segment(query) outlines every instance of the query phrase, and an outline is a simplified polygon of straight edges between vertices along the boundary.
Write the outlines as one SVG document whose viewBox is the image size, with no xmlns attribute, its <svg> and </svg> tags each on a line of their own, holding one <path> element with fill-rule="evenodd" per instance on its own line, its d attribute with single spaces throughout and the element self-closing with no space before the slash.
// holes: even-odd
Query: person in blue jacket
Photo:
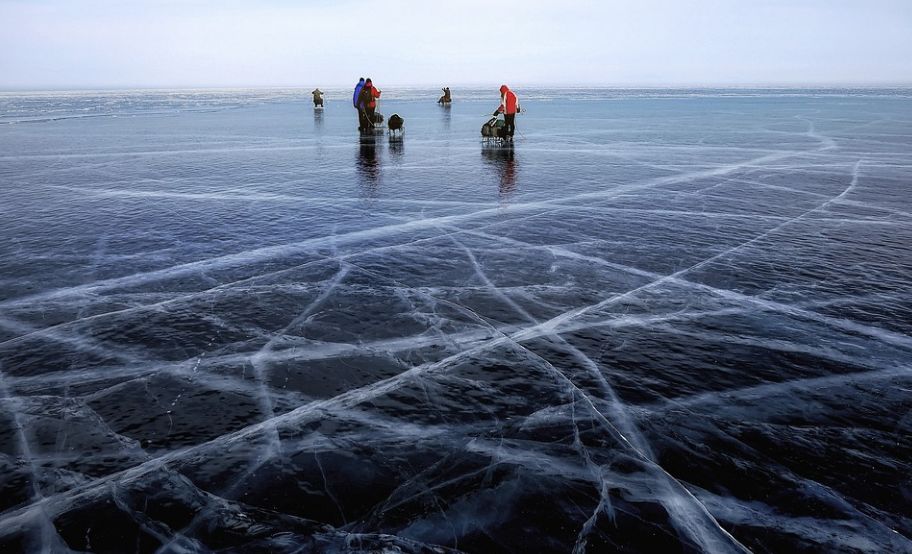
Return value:
<svg viewBox="0 0 912 554">
<path fill-rule="evenodd" d="M 359 98 L 360 94 L 365 82 L 365 78 L 361 77 L 358 82 L 354 89 L 353 100 L 353 105 L 356 110 L 358 110 L 359 118 L 359 131 L 361 128 L 362 122 L 361 111 L 359 105 Z"/>
</svg>

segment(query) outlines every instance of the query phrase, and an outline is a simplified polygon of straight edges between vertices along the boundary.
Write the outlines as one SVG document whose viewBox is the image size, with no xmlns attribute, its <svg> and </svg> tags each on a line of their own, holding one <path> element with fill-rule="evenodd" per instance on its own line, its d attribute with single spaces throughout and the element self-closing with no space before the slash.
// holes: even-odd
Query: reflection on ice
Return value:
<svg viewBox="0 0 912 554">
<path fill-rule="evenodd" d="M 390 136 L 388 140 L 388 145 L 391 161 L 396 165 L 402 165 L 405 141 L 402 135 L 397 136 Z"/>
<path fill-rule="evenodd" d="M 380 164 L 378 158 L 378 138 L 374 136 L 361 136 L 357 164 L 359 175 L 359 184 L 364 195 L 368 197 L 372 197 L 376 195 L 381 173 Z"/>
<path fill-rule="evenodd" d="M 212 96 L 208 110 L 183 111 L 188 98 L 126 95 L 108 103 L 110 113 L 128 111 L 136 118 L 68 118 L 71 111 L 98 98 L 73 96 L 18 100 L 33 124 L 0 126 L 1 175 L 9 183 L 0 212 L 0 467 L 0 550 L 9 551 L 527 552 L 686 551 L 912 551 L 910 494 L 912 355 L 912 207 L 905 189 L 910 166 L 908 98 L 901 94 L 793 92 L 600 92 L 531 92 L 516 144 L 483 148 L 476 136 L 485 96 L 463 93 L 449 109 L 407 94 L 386 104 L 409 121 L 407 135 L 357 137 L 349 100 L 330 91 L 325 112 L 308 116 L 309 101 L 289 94 Z"/>
<path fill-rule="evenodd" d="M 485 160 L 499 177 L 499 189 L 501 200 L 505 200 L 509 198 L 516 188 L 517 176 L 517 165 L 514 144 L 511 142 L 504 144 L 498 144 L 494 143 L 482 145 L 482 154 Z"/>
</svg>

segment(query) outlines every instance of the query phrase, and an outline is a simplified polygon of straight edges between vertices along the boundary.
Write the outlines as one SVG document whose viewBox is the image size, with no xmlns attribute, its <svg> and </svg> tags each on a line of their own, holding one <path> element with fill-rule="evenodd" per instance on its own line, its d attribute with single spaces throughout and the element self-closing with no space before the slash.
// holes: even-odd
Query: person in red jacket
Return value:
<svg viewBox="0 0 912 554">
<path fill-rule="evenodd" d="M 365 82 L 360 92 L 358 102 L 359 113 L 361 114 L 361 123 L 359 129 L 364 130 L 368 130 L 373 127 L 374 117 L 376 106 L 376 99 L 380 97 L 381 91 L 372 85 L 372 81 L 369 77 Z"/>
<path fill-rule="evenodd" d="M 493 112 L 494 117 L 500 113 L 504 113 L 505 125 L 505 137 L 511 140 L 515 131 L 515 115 L 521 112 L 521 108 L 517 97 L 514 92 L 507 87 L 507 85 L 500 86 L 501 99 L 501 103 L 497 110 Z"/>
</svg>

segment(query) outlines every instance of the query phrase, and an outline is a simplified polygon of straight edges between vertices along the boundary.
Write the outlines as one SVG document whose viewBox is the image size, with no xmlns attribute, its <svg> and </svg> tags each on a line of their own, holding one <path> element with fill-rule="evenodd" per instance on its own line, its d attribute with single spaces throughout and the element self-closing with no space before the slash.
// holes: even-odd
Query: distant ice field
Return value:
<svg viewBox="0 0 912 554">
<path fill-rule="evenodd" d="M 349 91 L 329 90 L 325 110 L 313 110 L 308 90 L 1 93 L 0 101 L 0 551 L 7 552 L 784 552 L 912 552 L 912 90 L 523 89 L 514 145 L 483 145 L 479 129 L 498 105 L 497 90 L 454 90 L 451 108 L 435 105 L 439 90 L 385 90 L 378 111 L 405 118 L 404 136 L 359 137 Z"/>
</svg>

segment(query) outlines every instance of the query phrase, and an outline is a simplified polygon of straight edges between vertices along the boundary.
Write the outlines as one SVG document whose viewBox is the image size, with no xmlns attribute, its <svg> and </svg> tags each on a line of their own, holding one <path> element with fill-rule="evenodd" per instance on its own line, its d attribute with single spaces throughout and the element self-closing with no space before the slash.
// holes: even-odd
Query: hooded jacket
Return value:
<svg viewBox="0 0 912 554">
<path fill-rule="evenodd" d="M 360 93 L 364 85 L 365 81 L 364 79 L 360 79 L 358 83 L 354 88 L 353 101 L 353 106 L 358 109 L 358 105 Z"/>
<path fill-rule="evenodd" d="M 508 115 L 516 114 L 521 111 L 521 108 L 517 97 L 506 85 L 502 85 L 500 89 L 501 95 L 501 103 L 497 111 Z"/>
<path fill-rule="evenodd" d="M 380 90 L 373 86 L 371 82 L 366 82 L 360 92 L 356 106 L 360 109 L 375 108 L 376 106 L 376 98 L 379 98 L 381 94 Z"/>
</svg>

